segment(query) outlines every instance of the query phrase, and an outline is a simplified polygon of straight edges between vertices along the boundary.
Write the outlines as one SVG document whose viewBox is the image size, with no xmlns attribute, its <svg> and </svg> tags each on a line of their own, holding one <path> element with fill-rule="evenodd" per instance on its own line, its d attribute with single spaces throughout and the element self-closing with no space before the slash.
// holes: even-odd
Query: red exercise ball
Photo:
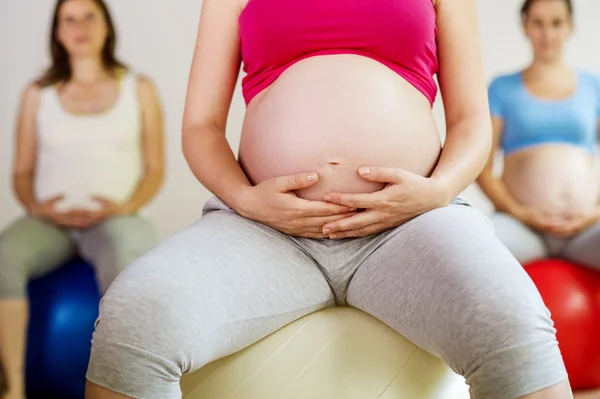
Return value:
<svg viewBox="0 0 600 399">
<path fill-rule="evenodd" d="M 560 260 L 548 259 L 538 261 L 525 265 L 525 269 L 536 285 L 546 305 L 550 311 L 557 330 L 557 338 L 569 375 L 571 385 L 574 390 L 594 389 L 600 387 L 600 272 Z"/>
</svg>

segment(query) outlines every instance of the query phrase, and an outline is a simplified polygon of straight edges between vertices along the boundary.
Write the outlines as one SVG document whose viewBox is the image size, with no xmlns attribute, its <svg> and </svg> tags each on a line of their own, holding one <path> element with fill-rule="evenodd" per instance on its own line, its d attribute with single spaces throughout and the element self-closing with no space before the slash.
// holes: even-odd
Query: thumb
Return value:
<svg viewBox="0 0 600 399">
<path fill-rule="evenodd" d="M 318 180 L 318 175 L 315 173 L 302 173 L 298 174 L 289 176 L 285 176 L 278 178 L 277 183 L 280 188 L 285 191 L 291 191 L 309 187 L 315 184 Z"/>
<path fill-rule="evenodd" d="M 399 169 L 393 168 L 367 167 L 360 167 L 359 172 L 360 176 L 366 180 L 383 183 L 391 183 L 398 184 L 402 182 L 403 176 L 405 172 Z"/>
</svg>

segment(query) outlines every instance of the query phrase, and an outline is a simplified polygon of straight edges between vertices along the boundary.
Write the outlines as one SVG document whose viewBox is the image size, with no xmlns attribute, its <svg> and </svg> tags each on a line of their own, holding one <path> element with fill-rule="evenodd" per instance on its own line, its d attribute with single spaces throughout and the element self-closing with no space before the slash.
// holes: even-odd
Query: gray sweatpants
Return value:
<svg viewBox="0 0 600 399">
<path fill-rule="evenodd" d="M 129 264 L 156 245 L 156 237 L 152 226 L 144 219 L 134 216 L 123 216 L 111 218 L 89 230 L 73 230 L 63 229 L 39 219 L 31 217 L 24 217 L 16 221 L 0 234 L 0 299 L 15 299 L 25 297 L 27 283 L 30 278 L 44 275 L 59 267 L 78 253 L 93 264 L 101 292 L 105 292 L 118 273 Z"/>
<path fill-rule="evenodd" d="M 562 258 L 593 268 L 600 269 L 600 222 L 572 237 L 566 238 L 557 237 L 535 231 L 531 229 L 510 215 L 503 213 L 496 213 L 490 218 L 495 227 L 497 237 L 513 254 L 520 262 L 525 263 L 550 256 Z"/>
<path fill-rule="evenodd" d="M 336 305 L 349 305 L 375 316 L 424 349 L 442 358 L 458 373 L 466 377 L 473 399 L 512 399 L 555 385 L 567 378 L 549 314 L 534 285 L 513 256 L 496 238 L 491 224 L 482 214 L 460 199 L 447 207 L 429 212 L 387 232 L 360 239 L 320 240 L 290 237 L 239 216 L 214 197 L 206 205 L 201 219 L 140 258 L 119 275 L 103 299 L 93 339 L 93 347 L 87 377 L 93 383 L 133 398 L 154 399 L 180 399 L 179 379 L 182 375 L 244 348 L 297 319 L 317 310 Z"/>
</svg>

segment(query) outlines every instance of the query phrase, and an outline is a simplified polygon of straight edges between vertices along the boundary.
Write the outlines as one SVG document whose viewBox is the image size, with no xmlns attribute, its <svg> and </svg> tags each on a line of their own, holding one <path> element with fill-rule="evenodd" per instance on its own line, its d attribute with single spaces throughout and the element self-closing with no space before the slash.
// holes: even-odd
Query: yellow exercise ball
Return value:
<svg viewBox="0 0 600 399">
<path fill-rule="evenodd" d="M 231 356 L 212 363 L 194 373 L 184 376 L 181 383 L 184 399 L 464 399 L 470 397 L 463 379 L 452 372 L 444 362 L 422 350 L 384 324 L 363 312 L 348 307 L 334 307 L 307 316 L 285 327 L 246 349 Z"/>
</svg>

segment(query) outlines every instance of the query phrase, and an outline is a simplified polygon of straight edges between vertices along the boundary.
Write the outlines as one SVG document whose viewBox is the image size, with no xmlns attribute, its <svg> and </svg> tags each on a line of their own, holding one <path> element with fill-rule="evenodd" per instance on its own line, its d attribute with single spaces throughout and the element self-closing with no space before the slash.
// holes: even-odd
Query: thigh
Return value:
<svg viewBox="0 0 600 399">
<path fill-rule="evenodd" d="M 137 216 L 117 216 L 109 219 L 89 230 L 75 233 L 81 255 L 92 263 L 96 270 L 97 279 L 102 293 L 105 291 L 117 275 L 136 259 L 140 257 L 156 245 L 157 241 L 154 228 L 147 220 Z"/>
<path fill-rule="evenodd" d="M 495 233 L 498 238 L 521 263 L 524 264 L 547 256 L 548 252 L 542 235 L 526 226 L 522 223 L 510 215 L 503 213 L 497 213 L 489 217 L 495 228 Z"/>
<path fill-rule="evenodd" d="M 596 223 L 595 225 L 569 239 L 560 238 L 548 236 L 547 240 L 549 247 L 556 248 L 556 255 L 574 262 L 600 270 L 600 223 Z"/>
<path fill-rule="evenodd" d="M 116 278 L 103 299 L 94 339 L 88 379 L 97 384 L 137 397 L 176 397 L 179 377 L 212 361 L 241 350 L 301 316 L 334 304 L 333 295 L 324 277 L 309 256 L 288 237 L 264 226 L 247 220 L 230 211 L 214 210 L 204 215 L 198 222 L 164 242 L 136 261 Z"/>
<path fill-rule="evenodd" d="M 19 290 L 22 294 L 24 282 L 31 277 L 37 277 L 48 273 L 67 261 L 75 255 L 75 245 L 67 233 L 63 230 L 53 225 L 39 219 L 30 217 L 23 217 L 12 224 L 0 234 L 0 286 L 10 285 L 15 290 Z"/>
<path fill-rule="evenodd" d="M 494 372 L 502 379 L 502 372 L 522 373 L 520 378 L 526 378 L 528 371 L 514 368 L 514 364 L 525 361 L 538 367 L 543 356 L 557 356 L 558 349 L 549 315 L 534 284 L 514 257 L 496 237 L 487 219 L 475 209 L 460 205 L 452 205 L 425 214 L 398 228 L 387 236 L 381 246 L 361 265 L 349 287 L 348 302 L 380 319 L 424 349 L 442 358 L 455 370 L 480 389 Z M 480 367 L 484 361 L 495 356 L 504 357 L 504 370 L 497 364 Z M 517 348 L 529 359 L 511 357 L 509 362 L 504 351 Z M 537 342 L 544 348 L 534 351 L 522 347 L 527 343 Z M 554 366 L 541 364 L 549 369 Z"/>
</svg>

